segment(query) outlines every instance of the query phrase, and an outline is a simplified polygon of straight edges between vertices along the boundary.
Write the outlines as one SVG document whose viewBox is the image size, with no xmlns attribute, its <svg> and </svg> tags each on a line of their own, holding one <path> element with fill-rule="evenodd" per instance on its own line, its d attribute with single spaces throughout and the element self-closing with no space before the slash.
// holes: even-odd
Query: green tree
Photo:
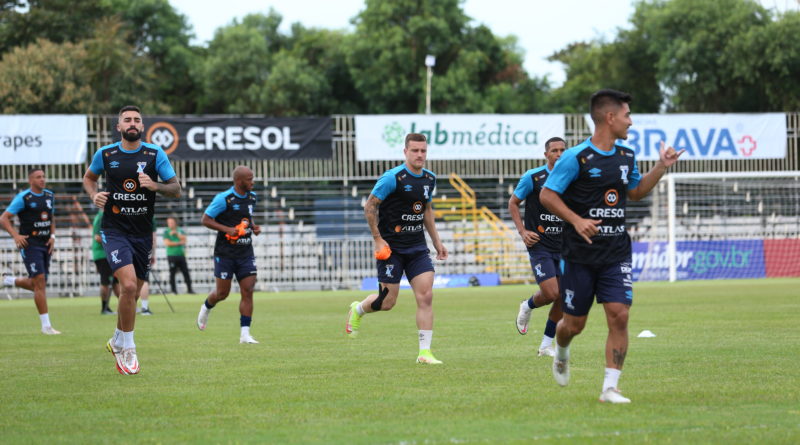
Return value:
<svg viewBox="0 0 800 445">
<path fill-rule="evenodd" d="M 90 74 L 83 63 L 87 57 L 87 52 L 82 45 L 69 42 L 56 43 L 40 38 L 31 44 L 14 48 L 4 56 L 0 65 L 0 112 L 8 114 L 28 114 L 81 113 L 86 111 L 86 107 L 93 102 L 93 94 L 90 81 Z"/>
<path fill-rule="evenodd" d="M 263 113 L 280 116 L 321 115 L 328 114 L 332 107 L 331 89 L 322 72 L 311 67 L 307 61 L 291 54 L 287 51 L 281 51 L 273 57 L 273 65 L 268 78 L 260 92 L 259 104 Z"/>
</svg>

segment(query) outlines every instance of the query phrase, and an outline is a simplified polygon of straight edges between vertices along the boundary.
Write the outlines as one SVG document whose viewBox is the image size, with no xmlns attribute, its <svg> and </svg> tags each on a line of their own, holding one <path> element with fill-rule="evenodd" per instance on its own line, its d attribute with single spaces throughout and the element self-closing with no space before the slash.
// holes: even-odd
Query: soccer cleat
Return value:
<svg viewBox="0 0 800 445">
<path fill-rule="evenodd" d="M 555 351 L 553 346 L 552 345 L 547 347 L 539 349 L 538 352 L 538 357 L 541 357 L 545 356 L 550 357 L 554 357 L 555 355 Z"/>
<path fill-rule="evenodd" d="M 10 273 L 3 273 L 2 276 L 2 283 L 3 287 L 8 287 L 6 288 L 14 287 L 15 283 L 15 277 Z"/>
<path fill-rule="evenodd" d="M 559 360 L 555 353 L 553 356 L 553 362 L 552 369 L 553 375 L 557 383 L 561 386 L 567 386 L 570 378 L 569 363 L 569 359 L 563 360 Z"/>
<path fill-rule="evenodd" d="M 209 313 L 210 311 L 205 308 L 205 302 L 201 307 L 200 311 L 197 318 L 197 326 L 199 330 L 204 331 L 207 325 Z"/>
<path fill-rule="evenodd" d="M 417 358 L 416 362 L 420 364 L 443 364 L 443 362 L 435 358 L 432 353 L 428 350 L 421 350 Z"/>
<path fill-rule="evenodd" d="M 606 388 L 601 394 L 599 398 L 599 402 L 618 403 L 630 403 L 631 400 L 623 396 L 620 391 L 616 388 Z"/>
<path fill-rule="evenodd" d="M 148 308 L 146 309 L 142 309 L 140 312 L 141 315 L 147 315 L 145 316 L 153 315 L 153 312 Z"/>
<path fill-rule="evenodd" d="M 358 334 L 358 329 L 359 329 L 362 316 L 359 315 L 356 308 L 360 303 L 359 301 L 355 301 L 351 303 L 347 318 L 346 327 L 346 332 L 350 338 L 355 338 Z"/>
<path fill-rule="evenodd" d="M 532 310 L 528 306 L 527 300 L 523 300 L 520 304 L 519 311 L 516 320 L 516 326 L 518 331 L 520 335 L 525 335 L 527 332 Z"/>
<path fill-rule="evenodd" d="M 253 338 L 253 337 L 248 334 L 240 336 L 240 344 L 258 344 L 259 342 Z"/>
<path fill-rule="evenodd" d="M 126 348 L 128 349 L 123 349 L 121 353 L 115 355 L 117 362 L 117 369 L 122 374 L 129 375 L 138 374 L 140 370 L 137 356 L 135 348 Z"/>
<path fill-rule="evenodd" d="M 108 340 L 108 341 L 106 345 L 106 349 L 116 357 L 117 354 L 121 354 L 123 348 L 115 346 L 114 342 L 114 338 L 113 337 Z"/>
<path fill-rule="evenodd" d="M 57 335 L 61 334 L 61 332 L 56 330 L 51 326 L 47 326 L 42 328 L 42 333 L 46 335 Z"/>
</svg>

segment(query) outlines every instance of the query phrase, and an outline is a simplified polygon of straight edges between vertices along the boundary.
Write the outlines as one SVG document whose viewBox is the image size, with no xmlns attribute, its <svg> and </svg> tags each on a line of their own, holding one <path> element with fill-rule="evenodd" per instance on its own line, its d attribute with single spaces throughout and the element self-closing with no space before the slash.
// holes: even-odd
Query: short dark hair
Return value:
<svg viewBox="0 0 800 445">
<path fill-rule="evenodd" d="M 33 166 L 28 169 L 28 176 L 29 176 L 38 171 L 43 171 L 41 172 L 45 173 L 44 167 L 38 166 Z"/>
<path fill-rule="evenodd" d="M 133 105 L 127 105 L 122 107 L 119 111 L 118 115 L 120 115 L 123 113 L 127 111 L 134 111 L 140 114 L 141 114 L 141 110 L 137 106 Z"/>
<path fill-rule="evenodd" d="M 408 148 L 409 142 L 413 141 L 416 142 L 426 142 L 427 144 L 427 139 L 425 135 L 420 133 L 409 133 L 405 138 L 404 148 Z"/>
<path fill-rule="evenodd" d="M 611 105 L 622 106 L 623 103 L 631 103 L 633 99 L 631 95 L 627 93 L 611 89 L 602 89 L 591 95 L 590 102 L 590 111 L 592 120 L 597 124 L 603 121 L 603 113 L 602 111 L 606 106 Z"/>
<path fill-rule="evenodd" d="M 565 144 L 566 146 L 566 141 L 563 139 L 559 137 L 552 137 L 546 141 L 545 144 L 545 151 L 547 151 L 548 150 L 551 143 L 556 142 L 561 142 Z"/>
</svg>

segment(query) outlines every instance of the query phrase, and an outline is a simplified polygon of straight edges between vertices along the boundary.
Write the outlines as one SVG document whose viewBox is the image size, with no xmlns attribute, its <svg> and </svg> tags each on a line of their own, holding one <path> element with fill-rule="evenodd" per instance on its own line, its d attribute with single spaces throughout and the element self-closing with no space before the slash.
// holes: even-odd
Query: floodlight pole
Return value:
<svg viewBox="0 0 800 445">
<path fill-rule="evenodd" d="M 435 66 L 435 56 L 431 55 L 427 55 L 425 59 L 425 63 L 427 70 L 426 96 L 426 114 L 429 115 L 431 114 L 431 82 L 433 73 L 432 72 L 432 67 Z"/>
</svg>

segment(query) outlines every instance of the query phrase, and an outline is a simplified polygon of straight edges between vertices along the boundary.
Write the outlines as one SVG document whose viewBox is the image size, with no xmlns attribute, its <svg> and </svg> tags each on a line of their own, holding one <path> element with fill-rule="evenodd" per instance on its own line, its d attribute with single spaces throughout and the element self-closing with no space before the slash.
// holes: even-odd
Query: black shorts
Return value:
<svg viewBox="0 0 800 445">
<path fill-rule="evenodd" d="M 103 247 L 106 253 L 108 262 L 111 268 L 114 272 L 120 268 L 130 264 L 134 266 L 136 277 L 141 280 L 147 281 L 150 268 L 150 260 L 152 253 L 152 235 L 138 236 L 134 236 L 125 234 L 111 230 L 101 230 L 100 233 Z"/>
<path fill-rule="evenodd" d="M 252 275 L 257 275 L 256 261 L 254 256 L 238 258 L 214 257 L 215 268 L 214 275 L 217 278 L 225 280 L 232 280 L 235 276 L 238 281 Z"/>
<path fill-rule="evenodd" d="M 400 283 L 404 272 L 409 282 L 415 277 L 426 272 L 434 272 L 434 268 L 430 256 L 430 251 L 425 247 L 424 249 L 408 253 L 400 253 L 393 250 L 391 256 L 386 260 L 377 260 L 376 263 L 378 275 L 378 282 L 387 284 Z"/>
<path fill-rule="evenodd" d="M 45 274 L 45 278 L 49 273 L 49 268 L 51 257 L 49 251 L 49 247 L 45 246 L 33 245 L 29 243 L 27 247 L 20 249 L 21 256 L 27 271 L 30 278 L 32 278 L 40 274 Z"/>
<path fill-rule="evenodd" d="M 111 268 L 108 262 L 104 257 L 100 259 L 94 261 L 97 271 L 100 276 L 100 284 L 106 286 L 110 285 L 113 278 L 113 273 Z"/>
<path fill-rule="evenodd" d="M 633 301 L 632 284 L 632 270 L 630 260 L 623 262 L 598 265 L 592 265 L 570 262 L 565 260 L 563 274 L 560 282 L 562 301 L 562 308 L 565 313 L 576 316 L 586 316 L 590 310 L 595 296 L 598 303 L 618 302 L 631 306 Z"/>
<path fill-rule="evenodd" d="M 562 276 L 561 267 L 561 254 L 550 252 L 543 250 L 529 250 L 529 260 L 537 283 L 539 284 L 551 278 Z"/>
</svg>

